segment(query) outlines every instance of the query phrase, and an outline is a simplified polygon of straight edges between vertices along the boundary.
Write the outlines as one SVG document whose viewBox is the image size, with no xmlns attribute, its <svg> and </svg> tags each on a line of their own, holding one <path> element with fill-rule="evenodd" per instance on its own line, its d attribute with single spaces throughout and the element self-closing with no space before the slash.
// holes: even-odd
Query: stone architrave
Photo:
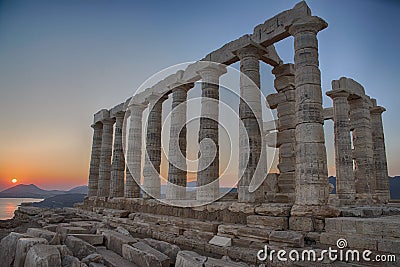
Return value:
<svg viewBox="0 0 400 267">
<path fill-rule="evenodd" d="M 100 161 L 101 150 L 102 138 L 102 130 L 103 126 L 102 123 L 98 122 L 99 123 L 96 123 L 91 126 L 94 130 L 93 136 L 92 147 L 90 166 L 88 186 L 88 197 L 92 197 L 97 196 L 98 186 L 99 171 Z"/>
<path fill-rule="evenodd" d="M 102 132 L 102 141 L 101 150 L 100 163 L 99 172 L 98 195 L 100 197 L 109 197 L 110 193 L 110 189 L 111 167 L 112 145 L 113 135 L 113 126 L 115 119 L 110 118 L 106 118 L 102 120 L 103 127 Z"/>
<path fill-rule="evenodd" d="M 148 98 L 149 104 L 149 112 L 147 124 L 146 142 L 146 146 L 145 161 L 143 171 L 143 198 L 155 198 L 157 199 L 161 197 L 161 183 L 160 176 L 161 154 L 161 138 L 162 116 L 162 106 L 163 102 L 167 99 L 167 96 L 163 96 L 155 94 L 153 94 Z"/>
<path fill-rule="evenodd" d="M 196 199 L 199 201 L 211 201 L 216 200 L 219 196 L 219 184 L 218 180 L 219 176 L 219 155 L 218 126 L 219 112 L 219 77 L 225 73 L 226 73 L 226 68 L 221 65 L 211 63 L 207 66 L 197 72 L 201 75 L 202 83 L 201 116 L 200 120 L 199 141 L 200 146 L 199 159 L 197 178 L 197 190 Z"/>
<path fill-rule="evenodd" d="M 128 136 L 128 140 L 126 158 L 126 176 L 125 197 L 130 198 L 140 198 L 140 190 L 141 172 L 142 166 L 141 162 L 142 156 L 142 118 L 144 109 L 148 106 L 141 104 L 132 103 L 127 107 L 130 111 L 130 115 L 129 119 L 130 123 Z"/>
<path fill-rule="evenodd" d="M 327 205 L 329 194 L 327 160 L 323 126 L 321 81 L 318 56 L 318 46 L 317 33 L 327 27 L 327 23 L 319 17 L 307 17 L 296 21 L 289 29 L 289 33 L 294 37 L 295 58 L 294 56 L 295 69 L 296 105 L 295 103 L 296 125 L 295 133 L 296 139 L 296 168 L 295 172 L 296 188 L 295 204 L 292 210 L 295 213 L 310 206 L 323 206 Z"/>
</svg>

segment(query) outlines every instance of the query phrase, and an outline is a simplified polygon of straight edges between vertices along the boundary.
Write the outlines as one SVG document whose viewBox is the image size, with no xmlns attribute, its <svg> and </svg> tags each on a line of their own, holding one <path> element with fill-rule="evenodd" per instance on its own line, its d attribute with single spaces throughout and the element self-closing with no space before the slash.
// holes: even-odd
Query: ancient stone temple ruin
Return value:
<svg viewBox="0 0 400 267">
<path fill-rule="evenodd" d="M 301 2 L 291 9 L 283 12 L 255 27 L 252 34 L 245 35 L 208 54 L 202 59 L 110 109 L 103 109 L 95 114 L 92 126 L 94 130 L 90 166 L 88 196 L 82 205 L 77 206 L 79 212 L 106 219 L 111 225 L 124 227 L 130 231 L 168 242 L 204 255 L 218 255 L 253 264 L 261 263 L 256 252 L 266 244 L 270 246 L 303 248 L 309 246 L 321 249 L 336 242 L 340 237 L 348 240 L 347 248 L 368 249 L 376 253 L 400 254 L 400 224 L 397 209 L 390 204 L 390 198 L 382 116 L 385 109 L 377 104 L 376 100 L 367 95 L 362 85 L 352 79 L 343 77 L 332 81 L 332 87 L 326 94 L 332 99 L 333 107 L 322 107 L 321 73 L 319 67 L 317 34 L 329 26 L 324 20 L 312 14 L 305 2 Z M 247 153 L 241 153 L 238 165 L 243 174 L 238 179 L 237 192 L 221 197 L 219 187 L 218 115 L 219 81 L 226 72 L 226 66 L 240 61 L 240 72 L 248 78 L 241 78 L 239 116 L 249 139 Z M 197 190 L 194 196 L 186 192 L 187 178 L 185 159 L 177 154 L 186 155 L 187 136 L 185 127 L 187 94 L 199 80 L 202 84 L 202 100 L 199 143 L 206 139 L 211 140 L 217 148 L 212 152 L 201 154 L 197 176 Z M 165 200 L 161 201 L 161 183 L 160 179 L 162 114 L 163 103 L 168 97 L 172 98 L 169 159 L 168 179 Z M 327 157 L 323 124 L 325 120 L 333 120 L 336 173 L 336 193 L 332 195 L 328 180 Z M 250 190 L 251 180 L 263 170 L 265 146 L 278 147 L 278 173 L 265 173 L 266 179 L 256 191 Z M 251 90 L 260 87 L 260 62 L 272 65 L 276 92 L 262 99 L 259 90 Z M 275 42 L 294 36 L 294 64 L 282 62 L 274 47 Z M 276 110 L 277 117 L 275 122 L 263 122 L 261 109 L 263 105 Z M 146 133 L 143 135 L 143 111 L 149 110 Z M 215 238 L 230 241 L 223 245 L 214 243 Z M 260 161 L 262 168 L 256 169 Z M 186 203 L 182 207 L 175 203 Z"/>
</svg>

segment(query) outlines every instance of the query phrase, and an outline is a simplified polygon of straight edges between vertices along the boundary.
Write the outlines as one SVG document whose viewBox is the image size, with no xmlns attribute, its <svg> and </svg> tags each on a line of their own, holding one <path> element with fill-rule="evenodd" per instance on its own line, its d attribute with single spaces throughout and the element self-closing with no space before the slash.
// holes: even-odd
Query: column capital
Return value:
<svg viewBox="0 0 400 267">
<path fill-rule="evenodd" d="M 282 64 L 277 66 L 273 68 L 272 72 L 276 77 L 285 76 L 293 76 L 295 75 L 295 71 L 294 64 L 290 63 L 286 63 L 288 64 Z"/>
<path fill-rule="evenodd" d="M 204 68 L 197 70 L 198 75 L 199 74 L 203 80 L 208 78 L 211 77 L 217 78 L 221 76 L 227 72 L 226 68 L 227 67 L 223 65 L 218 63 L 212 62 L 207 62 L 205 60 L 202 66 Z"/>
<path fill-rule="evenodd" d="M 155 105 L 157 103 L 164 102 L 167 98 L 168 100 L 168 95 L 164 94 L 161 94 L 155 93 L 154 92 L 150 94 L 146 99 L 149 103 L 151 105 Z"/>
<path fill-rule="evenodd" d="M 136 103 L 129 103 L 128 108 L 131 113 L 135 111 L 137 112 L 138 111 L 142 112 L 143 110 L 147 108 L 147 105 L 146 104 Z"/>
<path fill-rule="evenodd" d="M 120 111 L 116 113 L 115 112 L 114 117 L 117 119 L 121 119 L 122 118 L 123 119 L 125 115 L 125 111 Z"/>
<path fill-rule="evenodd" d="M 181 90 L 188 91 L 194 87 L 194 83 L 191 83 L 184 82 L 180 83 L 174 83 L 168 86 L 169 90 L 170 88 L 172 92 L 179 90 Z"/>
<path fill-rule="evenodd" d="M 93 128 L 95 130 L 101 130 L 103 126 L 101 122 L 95 122 L 97 123 L 93 123 L 91 126 L 91 128 Z"/>
<path fill-rule="evenodd" d="M 101 121 L 103 124 L 104 125 L 111 125 L 115 123 L 115 118 L 106 118 Z"/>
<path fill-rule="evenodd" d="M 351 95 L 350 94 L 348 91 L 341 89 L 337 90 L 333 90 L 326 92 L 326 95 L 333 99 L 338 98 L 347 98 Z"/>
<path fill-rule="evenodd" d="M 251 42 L 245 46 L 238 49 L 234 51 L 232 51 L 232 53 L 238 56 L 239 60 L 242 60 L 243 58 L 250 57 L 255 57 L 260 60 L 263 55 L 268 53 L 265 48 L 253 42 Z"/>
<path fill-rule="evenodd" d="M 299 33 L 304 32 L 314 32 L 315 34 L 324 29 L 328 26 L 327 22 L 320 18 L 316 16 L 312 16 L 308 17 L 302 18 L 296 21 L 289 27 L 288 32 L 293 36 Z"/>
<path fill-rule="evenodd" d="M 384 107 L 380 106 L 375 106 L 371 108 L 370 109 L 371 114 L 381 114 L 387 110 Z"/>
</svg>

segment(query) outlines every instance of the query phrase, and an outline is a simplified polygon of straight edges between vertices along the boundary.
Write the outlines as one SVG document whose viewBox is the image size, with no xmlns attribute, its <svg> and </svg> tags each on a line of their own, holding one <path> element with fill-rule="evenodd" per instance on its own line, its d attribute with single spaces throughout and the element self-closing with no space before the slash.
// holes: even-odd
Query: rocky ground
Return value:
<svg viewBox="0 0 400 267">
<path fill-rule="evenodd" d="M 21 267 L 37 267 L 42 266 L 61 267 L 98 267 L 149 266 L 153 267 L 180 266 L 184 267 L 195 266 L 249 266 L 249 264 L 232 261 L 229 257 L 217 258 L 204 256 L 192 251 L 182 250 L 179 246 L 147 237 L 143 234 L 131 232 L 121 226 L 113 227 L 108 223 L 98 219 L 77 213 L 75 209 L 51 209 L 32 207 L 19 207 L 13 219 L 1 222 L 0 267 L 8 267 L 12 266 Z"/>
</svg>

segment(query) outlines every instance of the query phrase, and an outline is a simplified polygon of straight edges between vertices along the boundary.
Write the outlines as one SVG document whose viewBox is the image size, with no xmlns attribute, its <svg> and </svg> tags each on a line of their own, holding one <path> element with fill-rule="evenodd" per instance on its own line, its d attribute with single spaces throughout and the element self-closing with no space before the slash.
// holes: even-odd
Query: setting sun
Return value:
<svg viewBox="0 0 400 267">
<path fill-rule="evenodd" d="M 16 183 L 17 182 L 17 178 L 16 180 L 15 178 L 11 180 L 12 183 Z"/>
</svg>

